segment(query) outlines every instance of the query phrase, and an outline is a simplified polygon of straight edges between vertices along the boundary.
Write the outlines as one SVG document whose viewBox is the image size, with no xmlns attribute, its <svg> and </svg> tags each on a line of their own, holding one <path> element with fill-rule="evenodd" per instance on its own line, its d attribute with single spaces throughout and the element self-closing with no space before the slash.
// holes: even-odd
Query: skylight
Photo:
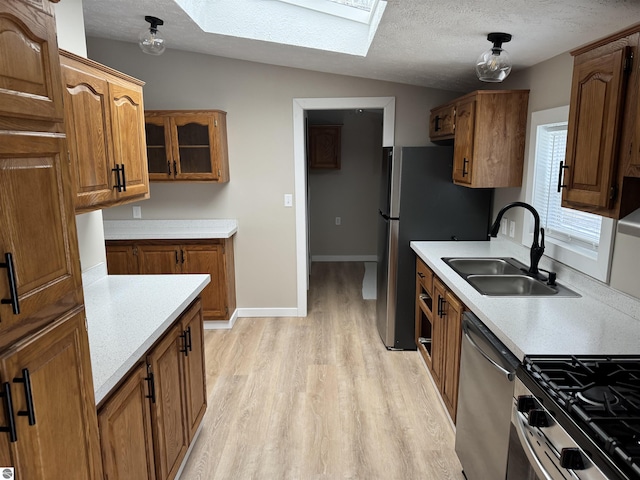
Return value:
<svg viewBox="0 0 640 480">
<path fill-rule="evenodd" d="M 388 2 L 380 0 L 189 0 L 174 0 L 198 25 L 204 32 L 342 53 L 361 56 L 366 56 Z"/>
</svg>

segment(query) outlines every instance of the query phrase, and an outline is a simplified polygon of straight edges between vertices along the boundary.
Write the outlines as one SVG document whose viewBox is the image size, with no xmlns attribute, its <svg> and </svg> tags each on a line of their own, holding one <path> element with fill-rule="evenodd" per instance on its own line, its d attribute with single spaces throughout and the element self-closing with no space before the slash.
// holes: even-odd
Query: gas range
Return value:
<svg viewBox="0 0 640 480">
<path fill-rule="evenodd" d="M 565 430 L 584 454 L 583 458 L 592 462 L 608 479 L 640 479 L 640 357 L 618 356 L 527 356 L 517 372 L 518 377 L 553 420 Z M 522 412 L 529 407 L 521 407 Z M 581 477 L 576 472 L 576 479 Z M 528 422 L 532 423 L 528 414 Z"/>
</svg>

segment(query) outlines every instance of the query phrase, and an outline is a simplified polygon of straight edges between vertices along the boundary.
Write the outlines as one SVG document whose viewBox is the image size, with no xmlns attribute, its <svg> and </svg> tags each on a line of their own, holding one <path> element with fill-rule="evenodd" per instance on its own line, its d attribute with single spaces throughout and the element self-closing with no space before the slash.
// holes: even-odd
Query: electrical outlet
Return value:
<svg viewBox="0 0 640 480">
<path fill-rule="evenodd" d="M 341 217 L 337 216 L 339 217 L 335 217 L 335 224 L 336 226 L 340 226 L 341 224 Z"/>
<path fill-rule="evenodd" d="M 292 207 L 293 203 L 293 198 L 292 194 L 284 194 L 284 206 L 287 207 Z"/>
<path fill-rule="evenodd" d="M 509 220 L 509 237 L 513 238 L 515 235 L 515 221 L 513 221 Z"/>
<path fill-rule="evenodd" d="M 504 218 L 501 220 L 500 233 L 505 236 L 507 235 L 508 222 L 508 219 Z"/>
<path fill-rule="evenodd" d="M 141 207 L 139 206 L 133 206 L 132 209 L 132 214 L 134 219 L 140 219 L 142 218 L 141 213 Z"/>
</svg>

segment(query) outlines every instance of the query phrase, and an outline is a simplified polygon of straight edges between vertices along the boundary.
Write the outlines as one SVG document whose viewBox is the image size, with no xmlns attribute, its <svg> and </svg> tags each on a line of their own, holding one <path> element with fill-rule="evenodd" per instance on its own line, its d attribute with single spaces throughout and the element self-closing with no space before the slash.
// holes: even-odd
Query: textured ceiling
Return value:
<svg viewBox="0 0 640 480">
<path fill-rule="evenodd" d="M 531 66 L 581 45 L 615 32 L 640 21 L 640 0 L 389 0 L 378 30 L 366 57 L 362 57 L 206 33 L 172 0 L 83 0 L 86 35 L 137 43 L 138 33 L 145 28 L 144 15 L 153 15 L 163 19 L 165 24 L 160 30 L 170 48 L 258 62 L 458 91 L 477 90 L 482 84 L 475 76 L 474 65 L 479 54 L 491 46 L 485 37 L 490 31 L 511 32 L 513 40 L 503 46 L 511 55 L 515 71 Z M 209 0 L 210 8 L 215 11 L 217 0 Z M 278 18 L 264 18 L 268 22 L 278 22 Z M 275 0 L 250 0 L 257 3 Z"/>
</svg>

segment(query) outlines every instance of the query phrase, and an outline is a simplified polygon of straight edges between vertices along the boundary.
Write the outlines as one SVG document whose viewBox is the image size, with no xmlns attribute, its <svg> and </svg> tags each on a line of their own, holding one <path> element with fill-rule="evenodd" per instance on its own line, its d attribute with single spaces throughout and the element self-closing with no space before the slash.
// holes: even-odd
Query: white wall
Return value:
<svg viewBox="0 0 640 480">
<path fill-rule="evenodd" d="M 55 5 L 56 23 L 58 43 L 59 48 L 69 51 L 83 57 L 87 56 L 82 4 L 82 0 L 65 0 Z M 81 267 L 83 272 L 92 267 L 102 262 L 106 262 L 104 246 L 104 236 L 101 211 L 97 211 L 76 216 Z"/>
<path fill-rule="evenodd" d="M 309 213 L 310 233 L 310 254 L 315 261 L 319 257 L 339 257 L 344 260 L 375 256 L 377 251 L 377 221 L 378 195 L 380 184 L 380 164 L 382 156 L 382 111 L 365 111 L 359 114 L 352 110 L 339 111 L 310 111 L 308 115 L 309 125 L 318 124 L 341 124 L 341 168 L 337 170 L 309 169 L 308 184 L 310 203 Z M 341 225 L 335 225 L 335 217 L 341 217 Z"/>
<path fill-rule="evenodd" d="M 283 208 L 283 195 L 294 191 L 292 98 L 377 97 L 396 96 L 396 145 L 427 145 L 429 110 L 456 95 L 451 92 L 275 66 L 172 50 L 159 57 L 148 56 L 141 53 L 137 45 L 102 39 L 88 38 L 89 57 L 147 82 L 144 88 L 145 109 L 222 109 L 227 113 L 231 181 L 225 185 L 197 184 L 151 184 L 151 199 L 141 203 L 143 218 L 238 218 L 239 228 L 235 240 L 236 281 L 238 306 L 242 308 L 293 308 L 297 306 L 296 281 L 295 208 Z M 131 205 L 104 210 L 104 217 L 110 219 L 131 218 Z"/>
</svg>

